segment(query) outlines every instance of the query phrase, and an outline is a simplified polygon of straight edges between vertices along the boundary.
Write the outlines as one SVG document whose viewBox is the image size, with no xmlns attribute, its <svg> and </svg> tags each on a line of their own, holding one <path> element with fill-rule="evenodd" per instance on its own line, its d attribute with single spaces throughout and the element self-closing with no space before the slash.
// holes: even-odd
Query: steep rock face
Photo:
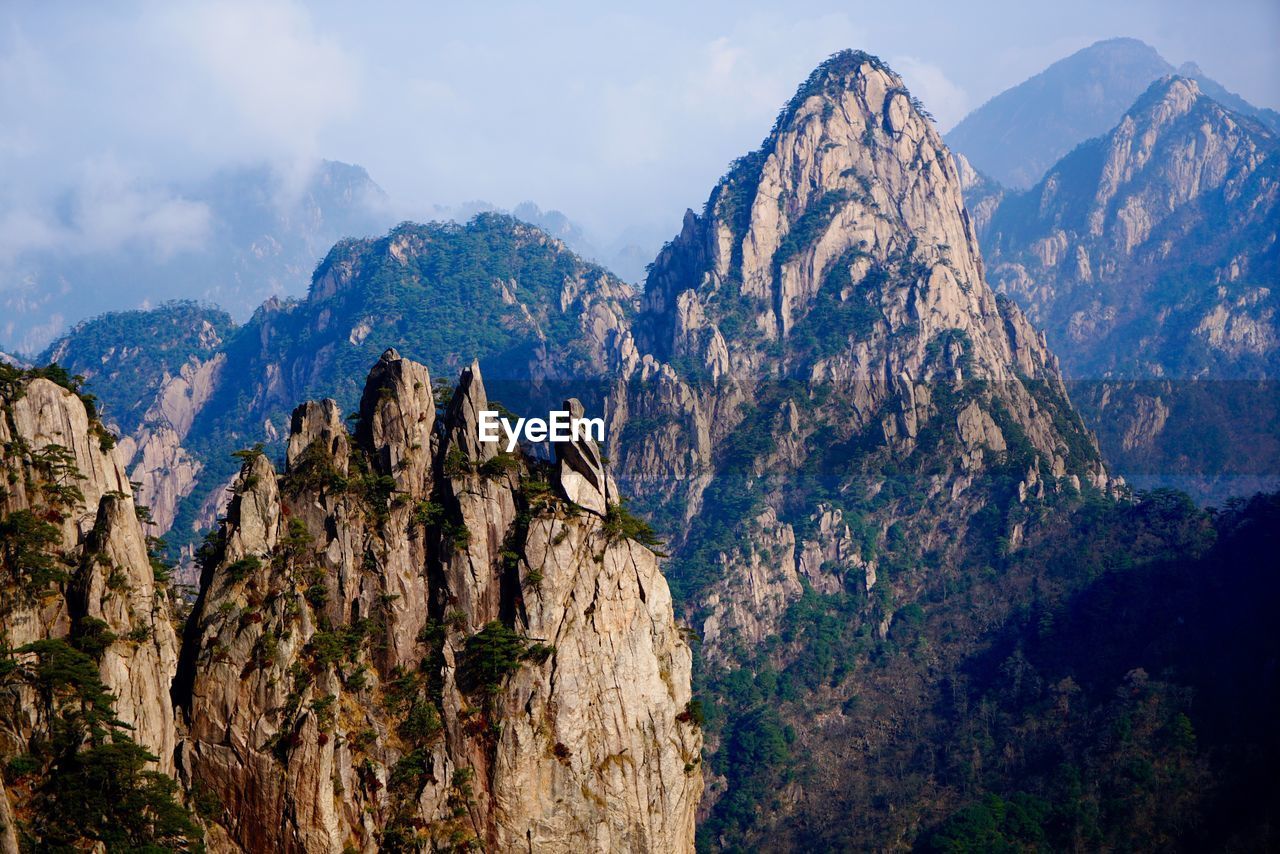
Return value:
<svg viewBox="0 0 1280 854">
<path fill-rule="evenodd" d="M 1094 443 L 1069 405 L 1055 358 L 1016 306 L 1000 300 L 987 285 L 974 231 L 964 208 L 957 165 L 898 77 L 874 57 L 850 52 L 834 56 L 802 85 L 760 150 L 739 160 L 715 189 L 702 215 L 687 214 L 683 229 L 654 262 L 637 325 L 638 348 L 650 354 L 634 362 L 614 416 L 619 476 L 663 518 L 690 524 L 674 574 L 687 592 L 706 588 L 692 606 L 704 612 L 705 654 L 715 663 L 738 641 L 750 647 L 775 633 L 786 607 L 809 585 L 829 589 L 846 576 L 875 577 L 875 564 L 864 565 L 860 550 L 840 546 L 833 526 L 820 523 L 832 500 L 858 512 L 860 523 L 882 534 L 894 523 L 913 525 L 923 549 L 955 550 L 959 543 L 943 530 L 964 521 L 991 500 L 984 475 L 1008 463 L 1008 444 L 1018 442 L 1021 471 L 1035 467 L 1062 488 L 1109 486 Z M 882 494 L 885 470 L 908 460 L 928 471 L 925 507 Z M 716 527 L 738 530 L 732 544 L 717 538 Z M 813 555 L 841 555 L 820 572 Z M 817 525 L 811 540 L 796 532 Z"/>
<path fill-rule="evenodd" d="M 1077 395 L 1091 420 L 1107 428 L 1101 433 L 1109 455 L 1123 471 L 1159 476 L 1278 475 L 1268 436 L 1276 418 L 1275 395 L 1266 385 L 1280 368 L 1275 281 L 1280 277 L 1280 143 L 1265 127 L 1203 95 L 1197 81 L 1171 76 L 1151 86 L 1110 133 L 1081 146 L 1057 164 L 1033 190 L 1005 197 L 982 235 L 995 286 L 1018 301 L 1044 327 L 1070 378 L 1084 381 Z M 1143 396 L 1174 416 L 1151 421 Z M 1202 446 L 1204 435 L 1221 436 L 1213 449 Z M 1256 401 L 1241 411 L 1238 400 Z"/>
<path fill-rule="evenodd" d="M 205 361 L 193 359 L 182 366 L 176 376 L 166 378 L 138 428 L 120 441 L 122 456 L 134 482 L 139 483 L 138 491 L 150 510 L 152 522 L 159 532 L 169 531 L 174 522 L 179 503 L 194 489 L 203 466 L 183 444 L 196 417 L 211 397 L 226 358 L 220 353 Z"/>
<path fill-rule="evenodd" d="M 426 369 L 388 350 L 369 375 L 354 436 L 348 435 L 333 401 L 299 406 L 292 418 L 286 474 L 279 478 L 264 455 L 248 460 L 237 480 L 227 522 L 207 561 L 203 590 L 185 648 L 195 678 L 177 689 L 190 730 L 181 750 L 181 774 L 193 791 L 213 794 L 229 848 L 305 851 L 371 850 L 421 843 L 449 847 L 476 841 L 495 850 L 690 850 L 701 779 L 699 729 L 689 721 L 691 651 L 674 624 L 671 600 L 652 551 L 620 535 L 617 525 L 564 499 L 567 462 L 553 465 L 477 442 L 476 414 L 489 407 L 478 365 L 466 369 L 441 420 Z M 599 450 L 583 443 L 576 455 L 598 458 Z"/>
<path fill-rule="evenodd" d="M 92 635 L 98 676 L 114 698 L 115 714 L 130 728 L 133 739 L 157 757 L 159 770 L 172 774 L 176 737 L 169 688 L 176 666 L 178 647 L 166 591 L 154 578 L 146 537 L 135 513 L 131 487 L 123 465 L 106 432 L 75 392 L 44 377 L 6 379 L 0 397 L 0 466 L 8 477 L 0 493 L 0 518 L 4 524 L 3 567 L 6 577 L 0 612 L 0 633 L 9 651 L 50 639 L 64 641 Z M 14 699 L 6 708 L 0 727 L 1 747 L 7 757 L 26 752 L 33 739 L 48 738 L 49 723 L 34 689 L 10 684 Z M 22 652 L 22 661 L 29 665 L 34 655 Z"/>
<path fill-rule="evenodd" d="M 163 378 L 174 385 L 156 396 L 144 428 L 128 447 L 136 457 L 135 480 L 142 480 L 160 532 L 175 545 L 191 544 L 202 521 L 217 515 L 236 470 L 230 452 L 259 442 L 276 449 L 288 438 L 290 413 L 296 400 L 331 395 L 349 412 L 359 404 L 364 373 L 386 345 L 393 345 L 423 362 L 455 372 L 462 369 L 457 353 L 475 353 L 491 378 L 505 384 L 501 397 L 507 405 L 519 409 L 531 396 L 557 403 L 570 385 L 595 408 L 602 396 L 592 379 L 605 375 L 617 359 L 639 357 L 624 347 L 634 300 L 631 288 L 601 268 L 579 259 L 559 241 L 510 217 L 484 213 L 468 224 L 401 225 L 383 238 L 341 241 L 318 267 L 306 300 L 267 300 L 248 323 L 226 335 L 218 349 L 183 371 L 174 366 Z M 167 430 L 171 397 L 191 413 L 191 425 Z"/>
</svg>

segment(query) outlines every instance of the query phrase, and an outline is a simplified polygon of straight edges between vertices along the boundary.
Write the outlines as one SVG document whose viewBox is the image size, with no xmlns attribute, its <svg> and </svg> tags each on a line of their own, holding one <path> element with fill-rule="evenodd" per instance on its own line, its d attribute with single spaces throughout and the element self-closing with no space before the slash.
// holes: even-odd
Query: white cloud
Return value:
<svg viewBox="0 0 1280 854">
<path fill-rule="evenodd" d="M 27 253 L 54 252 L 68 257 L 100 252 L 109 252 L 125 247 L 139 249 L 160 261 L 182 251 L 202 248 L 211 228 L 211 214 L 206 204 L 181 198 L 166 190 L 144 184 L 111 158 L 98 158 L 85 163 L 73 188 L 55 202 L 42 203 L 33 199 L 10 199 L 0 210 L 0 262 L 10 265 Z"/>
<path fill-rule="evenodd" d="M 317 155 L 318 137 L 325 127 L 346 117 L 360 95 L 358 63 L 334 38 L 317 32 L 305 7 L 288 0 L 233 0 L 215 3 L 178 3 L 159 6 L 160 14 L 148 20 L 152 43 L 170 56 L 185 75 L 186 95 L 197 109 L 210 109 L 232 124 L 226 130 L 259 146 L 258 157 L 264 153 Z"/>
<path fill-rule="evenodd" d="M 139 246 L 162 261 L 181 251 L 201 248 L 208 235 L 211 216 L 207 205 L 178 197 L 167 191 L 141 185 L 118 164 L 109 159 L 99 159 L 86 164 L 83 177 L 70 201 L 68 222 L 59 249 L 76 253 L 111 251 L 127 245 Z"/>
</svg>

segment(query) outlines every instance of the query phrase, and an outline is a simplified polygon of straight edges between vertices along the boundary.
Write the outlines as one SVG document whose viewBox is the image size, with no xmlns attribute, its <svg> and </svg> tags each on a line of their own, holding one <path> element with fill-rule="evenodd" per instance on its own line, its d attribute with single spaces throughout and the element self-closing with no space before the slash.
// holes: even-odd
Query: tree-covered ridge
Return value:
<svg viewBox="0 0 1280 854">
<path fill-rule="evenodd" d="M 878 605 L 853 578 L 844 592 L 824 595 L 809 589 L 790 609 L 781 634 L 716 679 L 707 692 L 709 742 L 722 744 L 728 789 L 699 830 L 704 850 L 749 850 L 765 841 L 782 848 L 866 851 L 899 842 L 925 850 L 1112 850 L 1120 848 L 1259 849 L 1276 845 L 1272 811 L 1279 793 L 1268 769 L 1280 755 L 1272 722 L 1280 711 L 1280 684 L 1270 664 L 1280 652 L 1268 615 L 1280 596 L 1280 582 L 1270 563 L 1280 525 L 1280 495 L 1261 496 L 1218 513 L 1199 510 L 1180 494 L 1161 492 L 1129 504 L 1086 499 L 1060 515 L 1024 550 L 965 567 L 934 567 L 913 604 L 896 612 L 886 632 L 877 631 Z M 838 771 L 823 763 L 812 737 L 789 725 L 800 717 L 825 719 L 818 736 L 845 745 Z M 806 822 L 774 822 L 781 797 L 802 797 Z M 857 686 L 851 698 L 838 690 L 846 682 Z"/>
<path fill-rule="evenodd" d="M 406 356 L 451 373 L 462 368 L 462 354 L 478 353 L 482 363 L 493 363 L 487 377 L 526 376 L 513 369 L 542 344 L 573 351 L 580 314 L 587 300 L 599 293 L 629 295 L 629 289 L 600 266 L 578 258 L 559 241 L 532 226 L 500 213 L 481 213 L 464 225 L 454 223 L 402 224 L 378 240 L 347 240 L 336 245 L 317 268 L 309 298 L 292 312 L 286 327 L 298 347 L 311 343 L 323 346 L 346 336 L 351 350 L 338 364 L 340 376 L 351 376 L 341 367 L 363 368 L 388 345 L 403 350 Z M 326 311 L 337 317 L 365 323 L 356 337 L 337 324 L 332 332 L 313 320 Z M 600 368 L 579 360 L 572 367 L 594 376 Z M 619 300 L 618 309 L 630 313 L 630 299 Z"/>
<path fill-rule="evenodd" d="M 504 215 L 483 212 L 464 225 L 454 223 L 402 224 L 380 239 L 348 239 L 336 244 L 316 270 L 307 299 L 266 303 L 221 349 L 227 360 L 212 398 L 194 422 L 187 444 L 204 465 L 201 483 L 211 489 L 235 475 L 234 450 L 284 435 L 295 400 L 332 397 L 349 412 L 357 405 L 366 370 L 387 347 L 395 347 L 407 357 L 428 365 L 439 376 L 455 375 L 465 361 L 477 357 L 491 384 L 513 379 L 522 390 L 534 376 L 549 380 L 599 378 L 607 368 L 600 341 L 592 337 L 591 326 L 624 323 L 634 310 L 631 288 L 597 265 L 584 261 L 541 230 Z M 209 493 L 197 488 L 180 507 L 171 541 L 189 540 L 195 515 Z"/>
<path fill-rule="evenodd" d="M 73 375 L 81 375 L 101 402 L 104 416 L 126 436 L 138 426 L 165 377 L 176 375 L 191 358 L 206 360 L 216 352 L 235 328 L 230 316 L 222 310 L 183 299 L 165 303 L 156 309 L 110 312 L 80 323 L 52 344 L 37 360 L 41 364 L 56 362 Z"/>
</svg>

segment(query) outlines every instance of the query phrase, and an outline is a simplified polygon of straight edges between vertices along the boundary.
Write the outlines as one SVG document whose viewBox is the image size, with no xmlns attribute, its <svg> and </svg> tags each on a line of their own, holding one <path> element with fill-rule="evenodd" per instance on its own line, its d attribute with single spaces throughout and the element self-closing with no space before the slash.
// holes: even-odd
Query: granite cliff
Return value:
<svg viewBox="0 0 1280 854">
<path fill-rule="evenodd" d="M 178 640 L 163 566 L 153 561 L 152 546 L 137 516 L 132 488 L 110 434 L 94 414 L 92 404 L 60 370 L 27 372 L 0 366 L 0 467 L 6 478 L 0 489 L 0 557 L 5 577 L 0 593 L 0 670 L 5 700 L 0 715 L 0 751 L 6 759 L 8 790 L 0 801 L 0 850 L 16 852 L 19 838 L 26 846 L 74 844 L 84 832 L 116 843 L 175 842 L 194 835 L 194 827 L 163 818 L 165 809 L 177 809 L 170 792 L 176 734 L 170 690 L 178 658 Z M 85 813 L 74 817 L 65 804 L 85 799 Z M 130 810 L 152 810 L 151 816 L 121 814 Z M 75 789 L 78 778 L 87 781 L 88 792 Z"/>
<path fill-rule="evenodd" d="M 388 350 L 369 377 L 353 437 L 333 401 L 305 404 L 293 413 L 285 472 L 278 476 L 265 456 L 252 456 L 241 471 L 223 532 L 209 547 L 204 590 L 188 634 L 193 681 L 180 692 L 188 732 L 179 754 L 183 779 L 218 802 L 216 821 L 244 850 L 366 850 L 421 844 L 440 850 L 478 845 L 488 850 L 682 851 L 691 849 L 694 814 L 701 788 L 700 733 L 689 718 L 691 651 L 674 622 L 671 599 L 652 551 L 622 533 L 597 450 L 587 442 L 564 452 L 555 463 L 506 454 L 476 440 L 476 414 L 489 406 L 478 365 L 466 369 L 440 421 L 427 369 Z"/>
<path fill-rule="evenodd" d="M 785 108 L 761 149 L 738 160 L 713 192 L 701 216 L 689 212 L 681 234 L 665 248 L 652 268 L 634 329 L 640 356 L 624 352 L 612 451 L 621 479 L 673 530 L 689 530 L 675 565 L 677 582 L 704 614 L 704 653 L 716 661 L 732 637 L 749 646 L 776 632 L 778 620 L 806 583 L 823 590 L 840 590 L 855 572 L 874 587 L 877 562 L 860 541 L 884 537 L 891 526 L 908 527 L 922 550 L 949 549 L 964 539 L 940 533 L 948 525 L 963 530 L 975 512 L 994 500 L 986 473 L 1019 458 L 1021 492 L 1109 487 L 1097 450 L 1068 402 L 1055 357 L 1016 306 L 997 297 L 987 283 L 973 228 L 962 203 L 960 177 L 940 138 L 896 75 L 874 57 L 846 51 L 819 67 Z M 739 545 L 723 549 L 696 540 L 711 528 L 737 531 Z M 907 497 L 892 486 L 904 462 L 918 474 Z"/>
<path fill-rule="evenodd" d="M 478 364 L 467 367 L 451 394 L 434 387 L 425 367 L 388 350 L 369 376 L 352 434 L 333 400 L 304 404 L 293 411 L 282 474 L 260 450 L 245 451 L 226 519 L 201 548 L 201 588 L 179 649 L 163 566 L 150 555 L 119 451 L 77 387 L 60 371 L 5 373 L 3 535 L 5 583 L 3 753 L 7 762 L 3 851 L 25 844 L 192 845 L 203 836 L 212 850 L 512 850 L 691 851 L 694 817 L 702 786 L 700 719 L 690 691 L 692 652 L 679 628 L 647 527 L 625 511 L 595 443 L 582 439 L 550 461 L 477 442 L 476 414 L 490 406 Z M 97 750 L 136 744 L 129 776 L 105 790 L 148 827 L 126 837 L 56 800 Z M 84 719 L 89 747 L 66 741 L 65 723 Z M 132 784 L 169 800 L 140 804 Z M 175 796 L 198 812 L 203 829 L 186 817 Z M 154 817 L 174 816 L 176 831 Z"/>
</svg>

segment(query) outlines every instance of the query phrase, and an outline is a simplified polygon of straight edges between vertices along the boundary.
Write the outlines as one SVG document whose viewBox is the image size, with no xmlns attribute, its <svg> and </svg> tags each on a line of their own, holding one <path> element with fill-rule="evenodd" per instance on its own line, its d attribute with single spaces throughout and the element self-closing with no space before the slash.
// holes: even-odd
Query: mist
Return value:
<svg viewBox="0 0 1280 854">
<path fill-rule="evenodd" d="M 361 165 L 386 192 L 381 219 L 429 219 L 478 199 L 508 209 L 526 200 L 564 212 L 602 246 L 629 237 L 646 245 L 674 234 L 686 207 L 699 207 L 728 162 L 759 144 L 777 111 L 813 67 L 833 51 L 854 46 L 879 55 L 899 72 L 945 130 L 982 102 L 1071 52 L 1102 38 L 1126 34 L 1149 42 L 1174 64 L 1193 59 L 1210 75 L 1259 106 L 1280 107 L 1280 61 L 1273 42 L 1280 29 L 1280 4 L 1237 2 L 1206 14 L 1192 2 L 1080 3 L 1043 8 L 1021 3 L 986 3 L 981 14 L 950 4 L 791 3 L 786 10 L 765 3 L 651 4 L 641 13 L 573 3 L 471 8 L 388 2 L 353 15 L 349 3 L 252 2 L 10 5 L 0 14 L 0 291 L 9 317 L 0 323 L 0 345 L 31 349 L 77 317 L 37 310 L 85 281 L 35 281 L 23 260 L 36 253 L 75 261 L 113 252 L 174 265 L 208 247 L 217 224 L 207 202 L 185 191 L 227 170 L 266 165 L 283 211 L 304 191 L 322 158 Z M 163 295 L 118 288 L 101 305 L 131 308 Z M 219 290 L 211 284 L 196 295 L 216 299 Z"/>
</svg>

